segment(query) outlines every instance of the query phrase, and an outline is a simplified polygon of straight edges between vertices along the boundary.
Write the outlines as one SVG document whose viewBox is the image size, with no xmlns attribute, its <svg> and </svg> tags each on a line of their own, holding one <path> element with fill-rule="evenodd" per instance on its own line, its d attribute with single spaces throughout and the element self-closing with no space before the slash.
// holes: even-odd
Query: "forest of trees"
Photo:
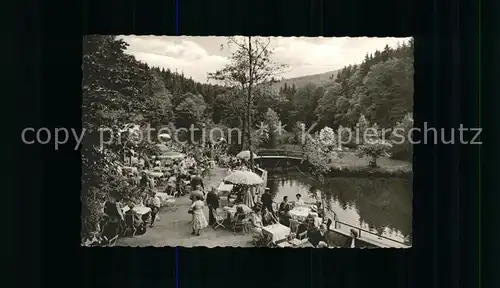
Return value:
<svg viewBox="0 0 500 288">
<path fill-rule="evenodd" d="M 114 36 L 93 35 L 85 37 L 83 51 L 83 127 L 87 130 L 82 144 L 83 170 L 83 214 L 90 214 L 84 225 L 92 223 L 92 213 L 96 211 L 96 200 L 110 193 L 111 188 L 127 190 L 118 179 L 112 169 L 113 164 L 131 147 L 140 154 L 153 149 L 146 144 L 122 143 L 99 149 L 99 127 L 108 127 L 118 131 L 128 123 L 150 124 L 153 128 L 170 127 L 186 127 L 193 125 L 245 128 L 245 99 L 238 90 L 216 85 L 197 83 L 181 74 L 139 62 L 132 56 L 125 53 L 128 44 Z M 282 87 L 278 92 L 271 89 L 258 90 L 252 99 L 251 125 L 255 125 L 279 121 L 289 127 L 296 127 L 297 123 L 303 123 L 307 126 L 317 123 L 316 132 L 327 126 L 335 129 L 340 126 L 354 127 L 361 116 L 383 128 L 409 125 L 412 120 L 411 115 L 413 103 L 413 39 L 394 49 L 387 46 L 383 51 L 369 51 L 362 64 L 344 67 L 329 84 L 318 86 L 311 84 L 304 87 Z M 270 135 L 266 141 L 252 141 L 253 145 L 275 146 L 278 141 L 274 135 Z M 404 145 L 400 150 L 405 153 L 392 153 L 398 157 L 411 159 L 411 149 Z M 236 145 L 231 151 L 238 152 L 245 147 Z"/>
<path fill-rule="evenodd" d="M 403 43 L 395 49 L 386 46 L 384 50 L 366 54 L 364 61 L 358 65 L 351 65 L 343 68 L 330 83 L 323 86 L 319 86 L 312 84 L 300 88 L 283 86 L 279 91 L 287 100 L 277 109 L 282 121 L 290 127 L 299 121 L 309 126 L 316 122 L 320 123 L 317 129 L 327 126 L 334 128 L 340 126 L 351 127 L 355 125 L 362 113 L 372 123 L 376 123 L 383 128 L 393 127 L 407 114 L 413 112 L 413 39 L 407 43 Z"/>
</svg>

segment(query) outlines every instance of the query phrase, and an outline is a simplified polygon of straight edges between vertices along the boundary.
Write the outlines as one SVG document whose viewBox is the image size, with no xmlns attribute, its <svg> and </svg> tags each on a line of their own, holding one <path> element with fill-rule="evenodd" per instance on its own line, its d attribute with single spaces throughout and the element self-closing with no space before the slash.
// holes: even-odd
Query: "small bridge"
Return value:
<svg viewBox="0 0 500 288">
<path fill-rule="evenodd" d="M 295 166 L 300 165 L 304 163 L 305 157 L 304 152 L 300 151 L 283 150 L 275 149 L 261 149 L 256 152 L 257 157 L 255 158 L 256 162 L 260 164 L 261 166 L 269 168 L 274 167 L 282 167 L 284 168 L 290 166 Z"/>
<path fill-rule="evenodd" d="M 300 151 L 281 150 L 275 149 L 262 149 L 257 151 L 257 160 L 258 158 L 271 159 L 269 158 L 280 159 L 287 158 L 300 160 L 304 159 L 304 152 Z"/>
</svg>

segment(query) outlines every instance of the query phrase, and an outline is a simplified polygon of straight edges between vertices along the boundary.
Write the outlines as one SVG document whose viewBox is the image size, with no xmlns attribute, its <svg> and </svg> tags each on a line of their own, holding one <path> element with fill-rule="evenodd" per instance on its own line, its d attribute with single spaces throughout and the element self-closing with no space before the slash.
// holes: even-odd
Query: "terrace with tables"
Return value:
<svg viewBox="0 0 500 288">
<path fill-rule="evenodd" d="M 118 240 L 117 245 L 122 246 L 197 246 L 216 247 L 220 246 L 241 247 L 253 247 L 257 246 L 278 247 L 314 247 L 307 239 L 307 230 L 297 234 L 298 225 L 306 220 L 310 207 L 298 207 L 290 210 L 290 214 L 294 220 L 289 227 L 279 223 L 268 225 L 262 228 L 263 239 L 255 239 L 250 231 L 248 217 L 253 210 L 245 204 L 237 204 L 237 195 L 231 192 L 235 185 L 223 183 L 223 180 L 230 172 L 225 169 L 217 167 L 212 172 L 209 179 L 205 178 L 207 187 L 217 187 L 220 201 L 220 206 L 216 213 L 217 221 L 202 232 L 200 236 L 192 236 L 190 227 L 191 215 L 187 213 L 192 202 L 186 194 L 175 199 L 175 209 L 169 209 L 167 205 L 162 208 L 159 214 L 160 218 L 156 221 L 155 226 L 142 235 L 131 237 L 123 237 Z M 237 207 L 241 207 L 244 217 L 235 218 Z M 259 194 L 255 195 L 257 206 L 261 206 Z M 207 206 L 203 211 L 207 219 L 210 212 Z M 164 198 L 168 201 L 172 197 L 168 195 Z"/>
<path fill-rule="evenodd" d="M 234 166 L 229 170 L 205 163 L 201 165 L 207 172 L 203 178 L 205 190 L 215 188 L 219 204 L 217 209 L 209 211 L 207 205 L 202 209 L 207 221 L 211 212 L 215 221 L 198 236 L 191 235 L 191 227 L 192 215 L 188 213 L 192 202 L 190 198 L 190 182 L 187 171 L 191 169 L 200 170 L 195 161 L 190 158 L 167 163 L 157 160 L 155 169 L 146 170 L 135 167 L 123 167 L 121 172 L 131 185 L 146 186 L 151 195 L 138 199 L 126 199 L 126 203 L 117 203 L 124 215 L 119 234 L 112 239 L 93 246 L 199 246 L 214 247 L 219 246 L 242 247 L 313 247 L 309 238 L 310 224 L 313 219 L 316 228 L 327 220 L 317 216 L 309 217 L 317 212 L 315 205 L 311 206 L 290 204 L 287 221 L 283 221 L 278 212 L 278 203 L 272 202 L 273 221 L 263 216 L 259 234 L 256 238 L 254 223 L 250 219 L 264 210 L 264 206 L 269 207 L 262 203 L 262 196 L 266 190 L 267 171 L 259 168 L 253 173 L 240 166 Z M 160 208 L 155 221 L 151 224 L 152 210 L 148 200 L 153 195 L 159 200 Z M 235 181 L 248 174 L 253 177 L 257 184 Z M 138 177 L 139 172 L 148 177 Z M 238 175 L 235 180 L 230 179 L 233 175 Z M 182 181 L 170 180 L 181 177 Z M 177 158 L 177 155 L 168 155 L 172 158 Z M 145 178 L 148 183 L 143 183 Z"/>
</svg>

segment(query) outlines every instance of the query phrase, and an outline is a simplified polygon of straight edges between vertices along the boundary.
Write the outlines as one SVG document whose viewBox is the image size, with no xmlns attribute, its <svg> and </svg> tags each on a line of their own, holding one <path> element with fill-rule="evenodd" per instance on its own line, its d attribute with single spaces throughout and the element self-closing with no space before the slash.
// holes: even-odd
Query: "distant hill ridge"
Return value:
<svg viewBox="0 0 500 288">
<path fill-rule="evenodd" d="M 335 77 L 341 69 L 318 74 L 309 75 L 298 77 L 281 80 L 273 85 L 275 89 L 279 89 L 286 84 L 289 88 L 295 84 L 295 87 L 298 88 L 303 87 L 311 83 L 316 85 L 320 85 L 328 82 L 332 82 L 334 78 L 332 80 L 331 76 Z"/>
</svg>

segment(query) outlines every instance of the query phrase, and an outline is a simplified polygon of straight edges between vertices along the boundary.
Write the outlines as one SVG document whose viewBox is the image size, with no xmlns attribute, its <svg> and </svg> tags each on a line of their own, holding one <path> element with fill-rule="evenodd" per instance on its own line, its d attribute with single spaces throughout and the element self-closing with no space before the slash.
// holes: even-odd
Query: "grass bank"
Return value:
<svg viewBox="0 0 500 288">
<path fill-rule="evenodd" d="M 406 161 L 393 159 L 386 157 L 382 157 L 377 159 L 378 168 L 369 167 L 368 165 L 370 158 L 366 157 L 362 158 L 358 158 L 355 151 L 349 150 L 345 150 L 338 159 L 332 159 L 332 162 L 326 168 L 328 171 L 325 176 L 350 176 L 365 177 L 369 176 L 380 177 L 404 177 L 411 176 L 412 172 L 412 163 Z M 284 144 L 286 145 L 280 145 L 276 148 L 279 149 L 293 151 L 300 151 L 303 149 L 298 145 Z M 319 168 L 311 165 L 310 169 Z"/>
</svg>

